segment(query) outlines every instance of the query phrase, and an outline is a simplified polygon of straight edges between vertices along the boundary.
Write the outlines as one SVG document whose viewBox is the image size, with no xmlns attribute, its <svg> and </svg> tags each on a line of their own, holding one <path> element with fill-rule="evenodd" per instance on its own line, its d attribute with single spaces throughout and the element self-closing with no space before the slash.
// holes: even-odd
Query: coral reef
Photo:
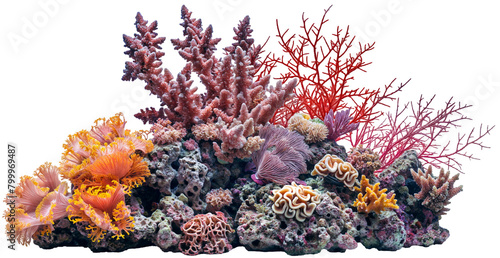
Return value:
<svg viewBox="0 0 500 258">
<path fill-rule="evenodd" d="M 298 222 L 303 222 L 306 218 L 311 216 L 320 201 L 318 193 L 308 186 L 298 185 L 294 182 L 292 182 L 291 185 L 285 185 L 282 189 L 278 190 L 272 190 L 273 196 L 269 197 L 274 203 L 271 209 L 277 214 L 283 214 L 287 218 L 295 218 Z"/>
<path fill-rule="evenodd" d="M 416 183 L 420 186 L 421 190 L 413 196 L 422 201 L 422 205 L 430 210 L 435 214 L 444 216 L 449 209 L 445 207 L 450 203 L 450 199 L 463 190 L 463 186 L 454 187 L 454 183 L 459 179 L 459 173 L 450 178 L 450 172 L 445 172 L 442 168 L 437 178 L 434 178 L 432 174 L 432 168 L 430 165 L 424 174 L 419 168 L 418 173 L 412 170 L 411 173 Z"/>
<path fill-rule="evenodd" d="M 352 206 L 357 207 L 358 212 L 369 213 L 371 210 L 379 214 L 383 211 L 387 209 L 399 209 L 399 206 L 396 205 L 397 200 L 395 198 L 395 194 L 391 194 L 389 199 L 385 193 L 388 190 L 386 189 L 379 190 L 380 182 L 373 185 L 369 185 L 369 180 L 363 175 L 360 183 L 361 187 L 355 187 L 355 190 L 359 191 L 358 197 Z"/>
<path fill-rule="evenodd" d="M 248 15 L 234 29 L 233 43 L 224 49 L 221 57 L 214 56 L 221 39 L 215 38 L 212 26 L 204 27 L 184 5 L 181 12 L 183 38 L 170 40 L 185 63 L 176 76 L 163 67 L 161 45 L 167 40 L 157 34 L 157 21 L 149 23 L 138 12 L 135 24 L 137 34 L 123 37 L 130 61 L 126 62 L 122 80 L 143 80 L 147 91 L 160 99 L 161 108 L 145 108 L 135 115 L 151 128 L 145 131 L 129 131 L 123 114 L 96 120 L 90 130 L 83 130 L 69 136 L 63 146 L 64 150 L 59 167 L 46 162 L 31 176 L 23 176 L 15 190 L 11 189 L 5 201 L 9 205 L 3 216 L 7 220 L 6 231 L 9 241 L 26 245 L 32 242 L 45 249 L 61 246 L 84 246 L 95 252 L 119 252 L 132 248 L 156 246 L 165 252 L 181 252 L 187 255 L 224 253 L 238 246 L 257 251 L 283 251 L 290 255 L 316 254 L 322 251 L 341 252 L 356 248 L 359 242 L 366 247 L 394 251 L 405 247 L 443 244 L 449 236 L 449 231 L 438 224 L 452 197 L 462 191 L 462 186 L 454 187 L 457 177 L 442 169 L 437 177 L 433 177 L 431 166 L 424 174 L 423 163 L 447 165 L 453 169 L 461 168 L 456 156 L 473 158 L 463 150 L 472 145 L 485 148 L 481 141 L 493 129 L 479 130 L 479 135 L 460 136 L 455 149 L 437 145 L 436 139 L 468 117 L 458 115 L 469 106 L 448 101 L 444 109 L 436 112 L 421 98 L 416 104 L 396 105 L 396 113 L 388 113 L 381 125 L 377 119 L 384 114 L 376 108 L 388 104 L 406 84 L 393 88 L 393 82 L 381 89 L 353 88 L 348 85 L 356 72 L 369 65 L 362 57 L 373 48 L 373 43 L 359 44 L 359 51 L 353 51 L 354 39 L 347 30 L 336 29 L 332 41 L 323 36 L 328 7 L 317 26 L 303 16 L 302 34 L 289 36 L 278 28 L 279 43 L 288 57 L 280 57 L 272 53 L 260 62 L 263 46 L 255 44 Z M 278 77 L 275 86 L 271 86 L 271 71 L 278 66 L 287 70 Z M 405 109 L 414 112 L 405 118 Z M 205 91 L 198 91 L 197 82 Z"/>
<path fill-rule="evenodd" d="M 349 163 L 342 160 L 334 155 L 327 154 L 314 166 L 314 170 L 310 174 L 314 176 L 316 175 L 327 176 L 332 175 L 336 178 L 352 191 L 354 191 L 354 188 L 357 183 L 358 171 Z"/>
</svg>

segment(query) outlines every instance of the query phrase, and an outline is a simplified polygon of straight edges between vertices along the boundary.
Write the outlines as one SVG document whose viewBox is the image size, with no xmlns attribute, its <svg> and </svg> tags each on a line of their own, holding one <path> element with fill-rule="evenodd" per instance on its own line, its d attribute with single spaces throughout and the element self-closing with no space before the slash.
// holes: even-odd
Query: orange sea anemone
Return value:
<svg viewBox="0 0 500 258">
<path fill-rule="evenodd" d="M 93 241 L 99 241 L 104 238 L 105 234 L 109 231 L 113 233 L 115 238 L 119 239 L 124 237 L 124 233 L 128 233 L 133 230 L 134 224 L 134 219 L 130 216 L 131 211 L 125 203 L 125 193 L 129 194 L 129 191 L 124 189 L 124 187 L 116 181 L 112 181 L 112 183 L 105 186 L 89 186 L 82 184 L 79 188 L 74 190 L 73 198 L 69 200 L 70 204 L 67 209 L 69 214 L 68 218 L 74 223 L 83 222 L 89 223 L 86 229 L 90 231 L 88 237 Z"/>
<path fill-rule="evenodd" d="M 8 222 L 6 226 L 8 231 L 11 225 L 16 226 L 15 236 L 18 242 L 24 245 L 28 245 L 35 234 L 42 234 L 52 232 L 53 228 L 52 224 L 57 220 L 67 216 L 66 208 L 70 205 L 68 201 L 71 196 L 67 182 L 61 182 L 58 176 L 59 168 L 49 163 L 45 163 L 36 170 L 33 176 L 23 176 L 15 190 L 15 196 L 8 196 L 4 201 L 9 204 L 15 203 L 15 209 L 10 209 L 4 213 L 4 217 Z M 9 219 L 13 211 L 15 212 L 14 222 Z M 13 203 L 8 202 L 12 199 L 14 199 Z"/>
</svg>

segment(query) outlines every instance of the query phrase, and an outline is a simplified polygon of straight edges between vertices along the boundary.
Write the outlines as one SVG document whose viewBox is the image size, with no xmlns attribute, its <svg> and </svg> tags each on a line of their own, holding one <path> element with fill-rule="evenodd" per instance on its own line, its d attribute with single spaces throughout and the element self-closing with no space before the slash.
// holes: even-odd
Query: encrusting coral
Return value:
<svg viewBox="0 0 500 258">
<path fill-rule="evenodd" d="M 28 245 L 34 236 L 48 234 L 54 230 L 53 222 L 67 216 L 66 208 L 69 204 L 68 200 L 71 196 L 67 182 L 61 182 L 59 178 L 59 168 L 49 163 L 45 163 L 39 167 L 33 176 L 23 176 L 15 190 L 15 196 L 7 196 L 4 202 L 8 203 L 8 199 L 13 199 L 16 207 L 11 210 L 4 211 L 4 217 L 7 221 L 6 226 L 6 233 L 11 229 L 11 225 L 15 225 L 15 238 L 17 242 L 23 245 Z M 16 220 L 12 224 L 12 218 Z"/>
<path fill-rule="evenodd" d="M 418 173 L 411 169 L 411 173 L 416 183 L 420 186 L 421 190 L 413 196 L 422 201 L 422 205 L 430 210 L 437 215 L 445 215 L 449 208 L 444 207 L 450 203 L 450 199 L 463 190 L 463 186 L 454 187 L 454 183 L 459 177 L 459 173 L 450 178 L 450 172 L 444 172 L 444 169 L 442 168 L 437 178 L 434 178 L 432 174 L 432 168 L 430 165 L 425 173 L 419 169 Z"/>
<path fill-rule="evenodd" d="M 317 175 L 325 176 L 325 177 L 330 175 L 334 176 L 353 192 L 355 187 L 358 182 L 357 180 L 358 174 L 357 170 L 349 163 L 342 160 L 335 155 L 327 154 L 314 166 L 314 170 L 310 173 L 314 176 Z"/>
<path fill-rule="evenodd" d="M 352 148 L 348 156 L 347 161 L 353 165 L 359 173 L 369 177 L 377 170 L 381 167 L 381 162 L 380 162 L 378 153 L 372 151 L 371 149 L 363 147 L 363 145 L 359 145 L 359 146 Z"/>
<path fill-rule="evenodd" d="M 274 203 L 271 209 L 277 214 L 283 214 L 287 218 L 293 218 L 295 217 L 297 221 L 302 222 L 308 217 L 312 215 L 316 207 L 320 202 L 320 195 L 314 190 L 309 186 L 298 185 L 294 182 L 292 182 L 291 185 L 286 185 L 281 189 L 272 191 L 273 195 L 269 197 Z"/>
<path fill-rule="evenodd" d="M 297 114 L 292 116 L 288 122 L 287 128 L 292 131 L 296 131 L 305 137 L 305 143 L 313 143 L 317 142 L 322 141 L 327 138 L 328 133 L 328 129 L 323 123 L 317 122 L 312 121 L 307 119 L 301 114 Z"/>
<path fill-rule="evenodd" d="M 199 214 L 185 223 L 182 227 L 183 237 L 179 242 L 179 249 L 185 254 L 190 255 L 194 255 L 202 253 L 211 254 L 219 254 L 232 249 L 232 247 L 228 238 L 228 234 L 234 232 L 223 213 L 217 211 L 215 215 L 210 213 L 206 214 Z"/>
<path fill-rule="evenodd" d="M 353 206 L 357 207 L 358 212 L 368 213 L 372 211 L 376 212 L 378 214 L 387 209 L 399 209 L 399 207 L 396 203 L 395 194 L 394 194 L 389 198 L 387 198 L 386 189 L 379 190 L 380 183 L 376 183 L 375 185 L 370 185 L 368 179 L 363 175 L 360 183 L 361 187 L 355 187 L 355 191 L 356 190 L 360 192 L 358 196 L 353 205 Z"/>
</svg>

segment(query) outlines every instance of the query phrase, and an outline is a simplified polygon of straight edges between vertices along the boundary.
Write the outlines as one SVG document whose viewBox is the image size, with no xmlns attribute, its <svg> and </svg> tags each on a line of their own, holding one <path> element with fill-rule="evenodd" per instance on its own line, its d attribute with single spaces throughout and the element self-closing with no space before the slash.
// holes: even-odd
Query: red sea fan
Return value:
<svg viewBox="0 0 500 258">
<path fill-rule="evenodd" d="M 267 125 L 260 130 L 259 136 L 266 140 L 260 150 L 256 151 L 252 154 L 252 159 L 257 168 L 257 172 L 251 177 L 258 183 L 262 183 L 262 181 L 268 181 L 284 185 L 298 181 L 298 176 L 307 170 L 306 160 L 310 159 L 312 154 L 304 141 L 304 137 L 296 132 L 292 132 L 284 128 L 276 127 L 272 125 Z"/>
<path fill-rule="evenodd" d="M 275 79 L 286 81 L 294 78 L 298 78 L 298 85 L 294 91 L 296 98 L 288 102 L 276 112 L 272 120 L 274 124 L 286 125 L 290 117 L 299 112 L 306 113 L 315 118 L 323 119 L 330 110 L 336 111 L 351 107 L 354 111 L 352 123 L 371 123 L 381 116 L 382 112 L 375 109 L 380 105 L 387 106 L 387 102 L 394 99 L 393 95 L 402 89 L 406 83 L 392 89 L 394 80 L 384 88 L 373 90 L 365 88 L 351 88 L 348 82 L 354 79 L 354 74 L 358 71 L 364 71 L 365 66 L 370 65 L 362 58 L 366 53 L 374 49 L 374 43 L 368 44 L 355 43 L 355 37 L 351 37 L 348 26 L 345 30 L 339 28 L 332 34 L 334 39 L 327 39 L 323 34 L 324 25 L 329 21 L 325 18 L 331 6 L 324 13 L 319 24 L 308 24 L 308 18 L 302 17 L 301 34 L 288 36 L 288 30 L 282 31 L 277 23 L 279 43 L 285 55 L 281 57 L 269 54 L 265 59 L 258 75 L 260 77 L 270 73 L 275 68 L 284 68 L 288 70 Z M 359 49 L 353 52 L 355 45 L 359 45 Z"/>
<path fill-rule="evenodd" d="M 385 119 L 380 124 L 371 126 L 365 124 L 349 137 L 350 142 L 353 147 L 361 144 L 380 154 L 381 171 L 391 164 L 406 151 L 412 149 L 417 151 L 419 160 L 423 163 L 437 167 L 443 166 L 461 171 L 461 164 L 457 157 L 465 157 L 471 159 L 478 159 L 465 151 L 470 146 L 476 145 L 482 148 L 489 148 L 481 142 L 484 137 L 489 134 L 495 126 L 487 126 L 485 130 L 480 126 L 478 134 L 474 135 L 474 128 L 467 134 L 458 134 L 455 146 L 449 140 L 443 147 L 437 144 L 438 140 L 448 134 L 450 129 L 460 127 L 460 123 L 471 118 L 462 115 L 463 111 L 472 106 L 454 102 L 452 98 L 447 101 L 442 109 L 435 111 L 432 105 L 435 95 L 428 102 L 421 96 L 417 103 L 410 102 L 401 107 L 398 100 L 394 114 L 387 113 Z"/>
</svg>

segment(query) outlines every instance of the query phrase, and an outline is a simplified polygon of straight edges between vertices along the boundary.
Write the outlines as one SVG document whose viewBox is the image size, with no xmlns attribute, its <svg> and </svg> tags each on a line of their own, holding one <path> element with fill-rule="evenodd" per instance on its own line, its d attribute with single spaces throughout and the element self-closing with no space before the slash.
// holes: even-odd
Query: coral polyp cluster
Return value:
<svg viewBox="0 0 500 258">
<path fill-rule="evenodd" d="M 221 42 L 211 25 L 206 27 L 184 5 L 181 9 L 182 37 L 170 41 L 184 61 L 175 74 L 164 66 L 162 48 L 167 38 L 158 35 L 158 21 L 149 22 L 138 12 L 135 18 L 136 34 L 123 36 L 127 58 L 122 81 L 143 81 L 146 90 L 159 99 L 160 108 L 148 107 L 134 115 L 150 127 L 145 130 L 133 131 L 127 128 L 124 114 L 97 119 L 91 127 L 68 136 L 59 166 L 45 163 L 31 176 L 23 176 L 13 194 L 7 195 L 6 233 L 24 246 L 32 242 L 45 249 L 61 246 L 85 246 L 96 252 L 119 252 L 131 248 L 156 246 L 165 252 L 179 252 L 188 255 L 225 253 L 240 245 L 251 251 L 283 251 L 290 255 L 316 254 L 322 251 L 342 252 L 362 246 L 393 251 L 406 247 L 442 244 L 449 236 L 449 232 L 440 226 L 440 218 L 447 213 L 450 199 L 463 190 L 454 185 L 459 178 L 442 169 L 436 178 L 430 168 L 423 173 L 425 164 L 446 164 L 452 169 L 458 166 L 457 156 L 473 157 L 463 151 L 470 145 L 484 146 L 481 141 L 494 127 L 488 127 L 477 136 L 459 137 L 456 149 L 448 153 L 448 143 L 440 153 L 437 138 L 468 117 L 455 117 L 468 107 L 450 100 L 444 109 L 436 112 L 422 97 L 416 104 L 408 104 L 401 110 L 397 101 L 395 113 L 383 112 L 380 107 L 388 107 L 407 83 L 394 87 L 390 84 L 380 89 L 354 88 L 349 85 L 355 71 L 363 71 L 368 64 L 363 56 L 374 49 L 373 43 L 358 45 L 348 31 L 338 28 L 331 39 L 324 35 L 323 25 L 328 22 L 326 9 L 319 24 L 310 24 L 303 15 L 300 35 L 288 35 L 278 27 L 278 37 L 284 56 L 271 52 L 262 61 L 263 46 L 254 42 L 249 16 L 244 17 L 234 29 L 234 41 L 217 57 L 217 45 Z M 270 75 L 277 67 L 284 68 L 285 73 Z M 405 118 L 403 112 L 410 108 L 414 113 Z M 387 120 L 378 119 L 387 114 Z M 357 44 L 360 50 L 352 51 Z"/>
<path fill-rule="evenodd" d="M 399 206 L 395 204 L 397 201 L 393 193 L 389 199 L 386 193 L 387 189 L 379 189 L 380 182 L 373 185 L 369 185 L 369 180 L 363 175 L 360 183 L 361 187 L 355 187 L 355 190 L 359 191 L 358 197 L 355 201 L 353 205 L 359 212 L 368 213 L 373 211 L 379 214 L 383 211 L 389 209 L 399 209 Z"/>
</svg>

